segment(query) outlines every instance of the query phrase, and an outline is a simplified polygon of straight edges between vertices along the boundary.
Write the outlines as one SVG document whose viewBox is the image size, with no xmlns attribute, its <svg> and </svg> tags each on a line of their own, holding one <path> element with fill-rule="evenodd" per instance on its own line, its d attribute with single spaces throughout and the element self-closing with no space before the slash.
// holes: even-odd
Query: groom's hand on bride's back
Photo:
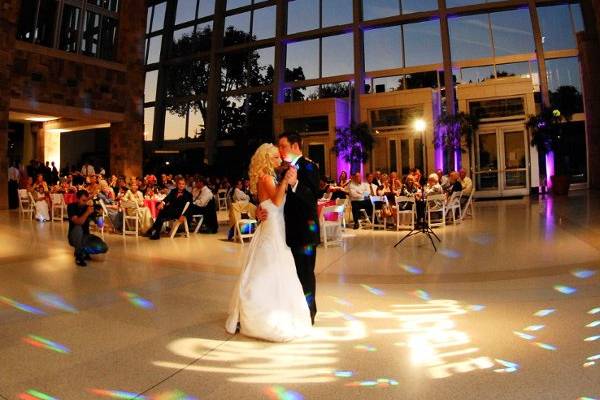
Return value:
<svg viewBox="0 0 600 400">
<path fill-rule="evenodd" d="M 256 211 L 256 219 L 259 221 L 263 222 L 267 220 L 268 216 L 268 211 L 259 206 Z"/>
</svg>

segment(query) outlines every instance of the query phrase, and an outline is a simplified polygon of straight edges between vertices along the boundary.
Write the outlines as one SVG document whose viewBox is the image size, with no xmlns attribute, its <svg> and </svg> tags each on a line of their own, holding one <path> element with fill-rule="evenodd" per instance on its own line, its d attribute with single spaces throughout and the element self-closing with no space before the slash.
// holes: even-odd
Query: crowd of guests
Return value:
<svg viewBox="0 0 600 400">
<path fill-rule="evenodd" d="M 447 200 L 456 192 L 462 192 L 461 202 L 466 202 L 473 188 L 473 182 L 467 175 L 465 170 L 453 171 L 444 176 L 442 169 L 425 177 L 418 168 L 413 168 L 405 177 L 399 176 L 397 172 L 385 173 L 378 172 L 366 174 L 366 179 L 361 172 L 355 172 L 350 178 L 345 171 L 341 172 L 336 182 L 328 182 L 325 178 L 320 181 L 321 197 L 333 200 L 349 198 L 351 204 L 355 230 L 359 227 L 360 213 L 364 209 L 370 217 L 373 207 L 370 196 L 384 196 L 389 200 L 381 205 L 383 217 L 391 217 L 395 209 L 388 205 L 396 203 L 395 198 L 399 196 L 413 197 L 417 200 L 423 200 L 432 195 L 444 195 Z"/>
</svg>

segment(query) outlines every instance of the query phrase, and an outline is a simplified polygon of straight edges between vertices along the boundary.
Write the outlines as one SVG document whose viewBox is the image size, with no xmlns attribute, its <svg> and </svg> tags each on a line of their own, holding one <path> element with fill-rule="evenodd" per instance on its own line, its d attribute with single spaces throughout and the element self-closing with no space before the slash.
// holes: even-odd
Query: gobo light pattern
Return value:
<svg viewBox="0 0 600 400">
<path fill-rule="evenodd" d="M 414 266 L 408 265 L 401 265 L 402 269 L 403 269 L 407 272 L 414 275 L 419 275 L 423 273 L 422 269 L 419 268 Z"/>
<path fill-rule="evenodd" d="M 93 388 L 87 391 L 97 396 L 113 398 L 114 399 L 125 399 L 148 400 L 198 400 L 198 398 L 189 395 L 179 390 L 175 390 L 151 396 L 146 396 L 133 392 L 118 390 L 109 390 Z"/>
<path fill-rule="evenodd" d="M 546 326 L 544 325 L 531 325 L 526 327 L 522 330 L 527 331 L 538 331 L 544 328 Z"/>
<path fill-rule="evenodd" d="M 557 347 L 553 345 L 539 342 L 535 342 L 534 345 L 543 349 L 553 351 L 557 350 Z"/>
<path fill-rule="evenodd" d="M 356 387 L 383 387 L 396 386 L 399 384 L 396 380 L 385 378 L 380 378 L 376 380 L 367 380 L 358 382 L 358 381 L 349 383 L 345 386 Z"/>
<path fill-rule="evenodd" d="M 28 390 L 24 393 L 19 394 L 18 397 L 21 400 L 60 400 L 57 398 L 31 388 L 30 390 Z"/>
<path fill-rule="evenodd" d="M 555 285 L 554 288 L 557 291 L 563 294 L 568 295 L 575 293 L 578 290 L 575 288 L 563 285 Z"/>
<path fill-rule="evenodd" d="M 271 400 L 303 400 L 303 396 L 299 393 L 291 390 L 288 390 L 281 386 L 274 386 L 267 388 L 265 392 Z"/>
<path fill-rule="evenodd" d="M 355 348 L 354 349 L 362 351 L 370 352 L 374 352 L 377 351 L 377 348 L 371 345 L 357 345 L 353 347 Z"/>
<path fill-rule="evenodd" d="M 534 316 L 541 317 L 545 317 L 555 312 L 555 309 L 543 309 L 541 310 L 540 310 L 535 313 L 534 312 Z"/>
<path fill-rule="evenodd" d="M 595 307 L 597 308 L 594 308 L 588 311 L 588 314 L 594 315 L 600 313 L 600 307 Z"/>
<path fill-rule="evenodd" d="M 580 279 L 586 279 L 591 277 L 595 275 L 597 271 L 593 270 L 589 270 L 579 269 L 571 272 L 572 275 Z"/>
<path fill-rule="evenodd" d="M 423 290 L 417 290 L 413 292 L 414 295 L 422 300 L 427 301 L 429 301 L 431 298 L 430 294 L 427 292 Z"/>
<path fill-rule="evenodd" d="M 496 361 L 504 367 L 504 368 L 494 370 L 494 372 L 501 373 L 511 373 L 516 372 L 519 368 L 519 364 L 504 360 L 500 359 L 496 359 Z"/>
<path fill-rule="evenodd" d="M 60 296 L 55 294 L 41 292 L 43 293 L 36 293 L 36 299 L 48 307 L 55 308 L 67 312 L 74 313 L 78 312 L 76 308 L 69 304 Z"/>
<path fill-rule="evenodd" d="M 122 292 L 121 295 L 125 298 L 133 305 L 138 308 L 146 309 L 150 309 L 154 308 L 154 306 L 152 302 L 148 300 L 141 297 L 135 293 L 131 292 Z"/>
<path fill-rule="evenodd" d="M 57 352 L 63 354 L 67 354 L 71 351 L 65 346 L 61 344 L 45 338 L 39 336 L 31 334 L 24 338 L 23 339 L 24 342 L 38 348 L 43 348 Z"/>
<path fill-rule="evenodd" d="M 381 290 L 373 287 L 367 286 L 369 285 L 362 284 L 361 286 L 368 291 L 373 294 L 379 296 L 383 296 L 384 294 L 385 293 Z"/>
<path fill-rule="evenodd" d="M 22 303 L 18 302 L 15 300 L 2 296 L 0 296 L 0 302 L 15 308 L 20 311 L 26 312 L 32 314 L 41 315 L 45 315 L 47 314 L 43 311 L 35 307 Z"/>
</svg>

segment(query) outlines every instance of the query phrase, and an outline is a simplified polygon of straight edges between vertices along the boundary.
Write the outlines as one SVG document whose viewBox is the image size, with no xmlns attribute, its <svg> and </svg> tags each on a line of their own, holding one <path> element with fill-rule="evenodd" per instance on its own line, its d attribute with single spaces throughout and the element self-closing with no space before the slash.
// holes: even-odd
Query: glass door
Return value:
<svg viewBox="0 0 600 400">
<path fill-rule="evenodd" d="M 487 130 L 483 129 L 476 135 L 475 152 L 475 179 L 476 189 L 481 197 L 501 197 L 525 195 L 529 194 L 529 155 L 527 143 L 527 136 L 525 130 L 521 127 L 515 128 L 504 127 Z"/>
<path fill-rule="evenodd" d="M 419 168 L 424 174 L 424 154 L 425 150 L 422 138 L 418 137 L 410 136 L 407 134 L 402 134 L 395 138 L 388 140 L 388 169 L 390 172 L 394 171 L 406 176 L 412 168 Z"/>
</svg>

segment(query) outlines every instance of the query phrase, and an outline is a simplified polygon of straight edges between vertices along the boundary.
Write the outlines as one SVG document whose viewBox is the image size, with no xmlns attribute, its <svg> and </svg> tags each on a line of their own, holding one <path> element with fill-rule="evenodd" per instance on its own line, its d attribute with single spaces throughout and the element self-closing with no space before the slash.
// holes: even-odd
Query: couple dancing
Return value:
<svg viewBox="0 0 600 400">
<path fill-rule="evenodd" d="M 314 272 L 316 257 L 316 247 L 320 240 L 317 215 L 317 204 L 319 181 L 319 170 L 316 164 L 302 156 L 302 138 L 296 133 L 285 133 L 279 136 L 278 145 L 262 144 L 252 157 L 249 170 L 251 191 L 258 198 L 260 205 L 257 215 L 262 222 L 257 229 L 253 238 L 238 282 L 232 296 L 226 330 L 233 335 L 239 326 L 241 334 L 251 337 L 276 342 L 286 342 L 309 335 L 316 314 L 315 291 L 316 284 Z"/>
</svg>

